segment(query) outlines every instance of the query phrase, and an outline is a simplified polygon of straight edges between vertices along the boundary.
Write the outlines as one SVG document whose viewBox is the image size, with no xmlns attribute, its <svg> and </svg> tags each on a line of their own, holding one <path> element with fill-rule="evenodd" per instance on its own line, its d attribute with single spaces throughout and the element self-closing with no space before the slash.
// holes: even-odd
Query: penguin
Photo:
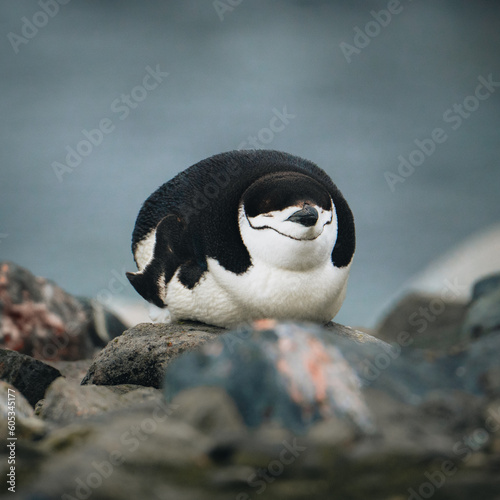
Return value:
<svg viewBox="0 0 500 500">
<path fill-rule="evenodd" d="M 131 284 L 144 299 L 164 310 L 163 321 L 190 320 L 228 328 L 255 320 L 268 318 L 326 323 L 336 315 L 344 301 L 349 272 L 355 249 L 355 231 L 353 215 L 344 197 L 328 175 L 314 163 L 287 153 L 270 150 L 236 150 L 215 155 L 188 168 L 160 187 L 145 201 L 138 214 L 132 236 L 132 250 L 138 271 L 125 273 Z"/>
</svg>

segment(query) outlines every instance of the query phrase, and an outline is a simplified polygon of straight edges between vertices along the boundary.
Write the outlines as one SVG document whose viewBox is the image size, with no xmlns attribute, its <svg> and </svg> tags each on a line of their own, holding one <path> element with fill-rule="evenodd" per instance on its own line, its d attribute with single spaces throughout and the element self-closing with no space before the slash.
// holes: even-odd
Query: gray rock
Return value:
<svg viewBox="0 0 500 500">
<path fill-rule="evenodd" d="M 466 302 L 449 301 L 438 295 L 412 293 L 402 298 L 379 323 L 376 329 L 375 336 L 390 343 L 401 344 L 402 337 L 413 348 L 423 348 L 438 354 L 443 354 L 455 351 L 457 346 L 461 340 L 460 333 L 460 328 L 467 310 Z"/>
<path fill-rule="evenodd" d="M 0 379 L 5 381 L 11 384 L 19 390 L 26 398 L 30 404 L 34 407 L 38 400 L 42 399 L 48 386 L 61 374 L 58 370 L 44 363 L 29 356 L 13 351 L 5 349 L 0 349 Z"/>
<path fill-rule="evenodd" d="M 383 340 L 366 332 L 360 331 L 353 328 L 330 321 L 330 322 L 323 326 L 324 330 L 331 332 L 334 337 L 341 339 L 347 339 L 359 344 L 367 344 L 381 346 L 379 347 L 387 346 L 387 343 Z"/>
<path fill-rule="evenodd" d="M 465 391 L 474 394 L 482 394 L 492 399 L 500 397 L 500 385 L 498 365 L 498 352 L 500 352 L 500 334 L 496 333 L 483 336 L 476 340 L 471 342 L 467 350 L 455 357 L 456 368 L 455 371 L 462 383 Z"/>
<path fill-rule="evenodd" d="M 190 322 L 184 322 L 180 324 L 158 324 L 142 323 L 128 330 L 121 336 L 110 342 L 95 358 L 81 384 L 109 385 L 134 384 L 157 388 L 161 386 L 167 365 L 180 354 L 193 349 L 214 338 L 226 329 Z"/>
<path fill-rule="evenodd" d="M 344 332 L 327 331 L 316 325 L 301 325 L 290 323 L 280 323 L 270 320 L 255 323 L 253 328 L 243 328 L 199 347 L 197 351 L 186 353 L 168 366 L 165 378 L 165 394 L 169 400 L 184 390 L 195 387 L 219 386 L 223 388 L 235 402 L 246 424 L 251 427 L 258 426 L 267 421 L 276 421 L 287 428 L 300 432 L 319 420 L 338 415 L 348 419 L 365 432 L 371 432 L 373 428 L 370 415 L 360 392 L 361 382 L 338 346 L 349 344 L 352 348 L 379 351 L 383 348 L 384 343 L 376 340 L 368 341 L 366 334 L 357 333 L 365 342 L 345 337 Z"/>
<path fill-rule="evenodd" d="M 92 359 L 83 359 L 85 360 L 67 361 L 46 361 L 46 365 L 47 364 L 57 369 L 61 374 L 65 378 L 70 381 L 77 381 L 79 384 L 86 374 L 89 368 L 92 363 Z"/>
<path fill-rule="evenodd" d="M 166 406 L 162 403 L 147 402 L 140 408 L 132 408 L 87 418 L 54 431 L 39 444 L 39 451 L 51 460 L 44 460 L 36 478 L 19 485 L 21 491 L 19 498 L 75 498 L 90 497 L 98 499 L 175 498 L 183 499 L 210 498 L 203 495 L 206 471 L 210 464 L 207 454 L 213 445 L 212 440 L 184 422 L 175 418 L 175 408 Z"/>
<path fill-rule="evenodd" d="M 153 388 L 134 385 L 106 386 L 82 386 L 77 382 L 67 380 L 63 378 L 58 378 L 47 389 L 43 403 L 37 406 L 37 414 L 45 420 L 57 423 L 66 423 L 79 418 L 86 418 L 93 415 L 136 405 L 141 405 L 147 402 L 155 402 L 160 403 L 164 400 L 161 391 Z"/>
<path fill-rule="evenodd" d="M 478 409 L 485 419 L 493 411 L 500 415 L 498 401 L 491 407 L 481 407 L 480 400 L 464 399 L 462 405 L 440 404 L 437 396 L 418 406 L 409 405 L 375 389 L 363 389 L 363 397 L 377 423 L 378 434 L 365 435 L 345 419 L 332 417 L 312 425 L 307 434 L 299 436 L 275 423 L 268 422 L 254 431 L 241 425 L 234 404 L 220 388 L 198 387 L 179 394 L 170 407 L 147 401 L 140 407 L 128 407 L 82 419 L 53 431 L 40 442 L 32 456 L 38 454 L 36 462 L 30 462 L 30 477 L 21 476 L 19 498 L 30 500 L 89 497 L 106 500 L 131 500 L 136 498 L 215 499 L 237 500 L 256 498 L 271 500 L 318 498 L 351 498 L 355 500 L 399 498 L 409 498 L 409 487 L 417 490 L 448 459 L 457 472 L 448 477 L 441 487 L 435 489 L 433 498 L 467 500 L 479 491 L 484 498 L 495 498 L 487 493 L 499 485 L 494 466 L 495 455 L 489 451 L 494 444 L 494 436 L 465 462 L 452 450 L 479 427 L 473 427 L 470 432 L 460 425 L 444 426 L 451 413 L 461 412 L 467 404 Z"/>
<path fill-rule="evenodd" d="M 473 296 L 462 325 L 461 330 L 462 341 L 468 341 L 472 339 L 476 339 L 488 334 L 495 333 L 500 333 L 500 274 L 496 274 L 488 277 L 476 283 L 473 290 Z"/>
<path fill-rule="evenodd" d="M 221 433 L 235 433 L 243 431 L 245 427 L 241 416 L 234 402 L 222 388 L 216 387 L 196 387 L 179 393 L 172 401 L 172 405 L 176 407 L 176 416 L 182 420 L 205 434 L 210 435 Z"/>
<path fill-rule="evenodd" d="M 144 370 L 142 381 L 157 380 L 162 372 L 158 365 L 166 367 L 165 389 L 172 398 L 168 407 L 158 389 L 126 385 L 76 386 L 78 367 L 57 364 L 72 380 L 56 379 L 46 392 L 46 400 L 39 407 L 46 426 L 37 443 L 29 433 L 19 443 L 19 499 L 43 500 L 91 497 L 106 500 L 144 498 L 268 500 L 323 498 L 381 499 L 424 498 L 432 488 L 432 499 L 494 498 L 500 486 L 497 470 L 500 441 L 493 425 L 500 423 L 500 402 L 497 354 L 500 350 L 500 335 L 490 334 L 464 344 L 461 350 L 406 349 L 404 345 L 390 345 L 367 334 L 331 323 L 328 330 L 318 326 L 260 321 L 255 326 L 228 333 L 202 325 L 140 325 L 106 346 L 103 365 L 93 363 L 104 377 L 137 377 L 136 370 Z M 454 469 L 437 488 L 429 477 L 441 479 L 443 463 Z"/>
<path fill-rule="evenodd" d="M 109 341 L 123 333 L 127 328 L 124 322 L 114 313 L 97 300 L 84 297 L 77 297 L 82 305 L 87 315 L 90 319 L 88 332 L 94 346 L 99 347 L 105 346 Z"/>
<path fill-rule="evenodd" d="M 21 439 L 33 440 L 41 438 L 47 432 L 47 426 L 39 418 L 35 417 L 34 412 L 32 407 L 23 395 L 12 385 L 4 381 L 0 381 L 0 439 L 5 441 L 9 436 Z M 8 422 L 13 422 L 13 426 L 12 434 L 9 434 Z M 13 411 L 15 415 L 15 420 L 8 419 Z"/>
<path fill-rule="evenodd" d="M 475 302 L 477 300 L 481 297 L 488 294 L 493 293 L 500 288 L 500 273 L 496 273 L 488 276 L 477 281 L 473 286 L 471 302 Z"/>
<path fill-rule="evenodd" d="M 326 445 L 331 448 L 346 447 L 352 444 L 357 438 L 359 434 L 355 426 L 344 419 L 333 416 L 319 422 L 312 426 L 307 435 L 308 440 L 317 445 L 324 446 Z"/>
</svg>

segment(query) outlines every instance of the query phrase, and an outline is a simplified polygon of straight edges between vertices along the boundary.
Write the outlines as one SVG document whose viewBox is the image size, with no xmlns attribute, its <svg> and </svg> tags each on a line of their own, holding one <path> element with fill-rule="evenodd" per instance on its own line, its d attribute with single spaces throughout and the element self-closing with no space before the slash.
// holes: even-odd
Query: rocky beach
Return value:
<svg viewBox="0 0 500 500">
<path fill-rule="evenodd" d="M 126 322 L 93 301 L 70 296 L 51 281 L 33 276 L 29 271 L 8 261 L 0 264 L 0 318 L 1 434 L 8 447 L 3 447 L 0 465 L 7 489 L 23 500 L 74 499 L 279 499 L 333 498 L 394 500 L 500 498 L 500 373 L 497 354 L 500 348 L 500 274 L 488 276 L 475 284 L 467 301 L 460 296 L 452 279 L 439 294 L 409 293 L 390 309 L 374 331 L 361 331 L 332 322 L 325 326 L 262 320 L 231 331 L 197 323 L 161 324 L 143 323 L 127 328 Z"/>
</svg>

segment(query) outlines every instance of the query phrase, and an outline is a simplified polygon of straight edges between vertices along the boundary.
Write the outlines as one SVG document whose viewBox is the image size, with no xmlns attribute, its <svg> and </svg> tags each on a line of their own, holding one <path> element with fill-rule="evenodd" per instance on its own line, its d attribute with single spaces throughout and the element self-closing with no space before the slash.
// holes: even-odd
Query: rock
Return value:
<svg viewBox="0 0 500 500">
<path fill-rule="evenodd" d="M 66 426 L 53 432 L 39 444 L 39 449 L 43 456 L 51 458 L 43 463 L 36 478 L 20 486 L 20 498 L 75 498 L 90 497 L 100 499 L 168 498 L 191 499 L 208 498 L 203 495 L 206 471 L 210 464 L 207 454 L 213 445 L 212 440 L 185 423 L 175 418 L 175 408 L 166 406 L 162 403 L 147 402 L 141 407 L 123 409 L 116 412 L 94 416 Z"/>
<path fill-rule="evenodd" d="M 489 294 L 494 293 L 500 288 L 500 273 L 495 273 L 481 279 L 475 282 L 473 286 L 471 302 L 474 302 L 479 299 L 479 298 Z"/>
<path fill-rule="evenodd" d="M 460 349 L 414 348 L 409 332 L 392 345 L 365 333 L 332 323 L 326 328 L 315 325 L 286 323 L 264 320 L 232 332 L 199 324 L 165 325 L 139 325 L 108 344 L 92 363 L 85 378 L 106 381 L 140 381 L 142 385 L 77 385 L 80 376 L 88 361 L 51 363 L 71 378 L 55 378 L 36 408 L 44 420 L 37 419 L 26 401 L 19 421 L 34 419 L 40 429 L 24 427 L 16 449 L 19 498 L 27 500 L 86 498 L 126 500 L 138 498 L 273 500 L 308 498 L 394 499 L 419 498 L 448 499 L 493 498 L 500 485 L 497 471 L 500 453 L 500 405 L 498 357 L 500 337 L 496 331 L 464 342 Z M 168 403 L 158 389 L 164 370 Z M 475 300 L 490 294 L 488 286 Z M 0 464 L 0 474 L 6 474 L 5 464 Z"/>
<path fill-rule="evenodd" d="M 429 393 L 418 407 L 418 417 L 423 421 L 427 421 L 432 420 L 438 428 L 438 434 L 442 435 L 448 433 L 458 435 L 462 433 L 464 434 L 479 427 L 483 424 L 482 419 L 482 408 L 485 402 L 478 396 L 458 390 L 454 390 L 449 392 L 443 391 L 437 391 Z"/>
<path fill-rule="evenodd" d="M 67 293 L 50 280 L 35 276 L 27 270 L 10 262 L 0 262 L 0 344 L 9 349 L 43 360 L 74 360 L 92 357 L 97 347 L 101 347 L 110 336 L 119 335 L 126 327 L 117 318 L 113 318 L 93 301 L 81 301 Z M 114 329 L 112 333 L 105 327 L 112 325 Z"/>
<path fill-rule="evenodd" d="M 495 332 L 500 334 L 500 274 L 495 274 L 488 277 L 476 283 L 473 289 L 473 295 L 461 328 L 461 333 L 462 341 L 468 341 Z"/>
<path fill-rule="evenodd" d="M 376 402 L 366 403 L 365 391 L 375 390 L 386 395 L 403 406 L 422 405 L 422 412 L 431 413 L 436 423 L 440 414 L 446 415 L 443 425 L 451 429 L 466 429 L 467 425 L 478 425 L 477 412 L 479 397 L 498 397 L 498 374 L 496 353 L 500 351 L 500 336 L 480 339 L 458 353 L 429 356 L 428 350 L 412 349 L 369 340 L 365 334 L 364 343 L 315 326 L 269 322 L 258 322 L 254 329 L 244 329 L 221 336 L 216 340 L 201 346 L 197 351 L 184 354 L 167 367 L 164 386 L 168 400 L 188 389 L 214 386 L 222 388 L 233 400 L 247 426 L 254 427 L 272 420 L 295 432 L 303 432 L 316 422 L 335 417 L 364 434 L 369 434 L 379 427 L 373 425 L 372 415 L 377 413 Z M 437 442 L 437 430 L 428 443 Z M 413 417 L 415 422 L 422 420 L 422 413 Z"/>
<path fill-rule="evenodd" d="M 34 416 L 34 412 L 32 407 L 23 395 L 12 385 L 4 381 L 0 381 L 0 439 L 6 441 L 9 436 L 19 439 L 24 439 L 31 440 L 38 439 L 46 434 L 47 428 L 43 421 Z M 9 434 L 8 422 L 14 423 L 11 428 L 12 434 Z M 12 415 L 12 411 L 16 415 L 14 420 L 7 418 Z"/>
<path fill-rule="evenodd" d="M 500 385 L 498 365 L 498 354 L 500 351 L 500 333 L 487 335 L 472 342 L 466 351 L 457 356 L 455 360 L 457 365 L 455 372 L 462 382 L 462 386 L 467 393 L 478 394 L 486 396 L 491 399 L 500 397 Z"/>
<path fill-rule="evenodd" d="M 161 391 L 148 387 L 129 385 L 124 385 L 108 387 L 104 386 L 82 386 L 75 382 L 70 382 L 63 378 L 58 378 L 47 389 L 43 403 L 37 407 L 37 413 L 43 420 L 59 423 L 66 423 L 79 418 L 84 418 L 101 413 L 112 411 L 125 407 L 130 407 L 148 402 L 155 402 L 160 403 L 164 400 Z"/>
<path fill-rule="evenodd" d="M 184 322 L 180 324 L 152 324 L 146 323 L 140 324 L 128 330 L 121 336 L 109 343 L 95 358 L 81 384 L 109 385 L 134 384 L 157 388 L 161 386 L 166 368 L 170 361 L 186 350 L 191 350 L 209 340 L 215 339 L 218 334 L 226 330 L 221 328 L 190 322 Z"/>
<path fill-rule="evenodd" d="M 123 333 L 128 328 L 124 321 L 108 308 L 96 300 L 83 297 L 77 297 L 90 320 L 88 327 L 89 335 L 94 346 L 101 347 L 105 346 L 109 341 Z"/>
<path fill-rule="evenodd" d="M 222 387 L 234 401 L 246 424 L 251 427 L 258 426 L 267 421 L 275 421 L 294 431 L 301 432 L 315 422 L 336 415 L 346 418 L 365 433 L 373 431 L 370 413 L 365 404 L 360 391 L 361 383 L 356 371 L 352 369 L 338 345 L 347 343 L 363 348 L 379 351 L 384 343 L 375 340 L 364 343 L 346 338 L 343 332 L 327 331 L 315 325 L 299 325 L 266 320 L 254 323 L 254 328 L 244 329 L 224 335 L 213 341 L 200 346 L 197 351 L 184 354 L 168 366 L 165 378 L 165 391 L 168 401 L 187 388 L 213 386 Z M 359 333 L 360 338 L 366 339 L 367 335 Z"/>
<path fill-rule="evenodd" d="M 500 485 L 496 469 L 499 448 L 500 398 L 487 400 L 476 382 L 470 392 L 464 379 L 476 380 L 485 371 L 478 359 L 486 356 L 485 368 L 491 367 L 498 348 L 485 342 L 500 337 L 492 334 L 473 342 L 457 354 L 429 357 L 427 351 L 398 349 L 359 333 L 352 335 L 315 326 L 263 321 L 252 327 L 220 335 L 173 360 L 167 368 L 166 391 L 171 384 L 170 373 L 183 373 L 198 383 L 177 392 L 168 407 L 156 389 L 115 386 L 82 386 L 58 378 L 46 392 L 46 401 L 53 401 L 43 409 L 72 408 L 72 418 L 48 422 L 54 427 L 29 452 L 29 470 L 19 463 L 19 497 L 27 500 L 86 497 L 123 500 L 139 498 L 218 499 L 230 500 L 307 498 L 398 499 L 428 495 L 430 477 L 441 478 L 443 463 L 454 468 L 439 488 L 434 488 L 433 498 L 467 500 L 479 491 L 485 499 Z M 267 410 L 258 427 L 248 427 L 247 415 L 264 405 Z M 85 398 L 100 412 L 75 419 L 81 399 Z M 285 418 L 306 420 L 299 435 Z M 288 404 L 288 415 L 274 420 L 272 412 Z M 363 373 L 368 362 L 380 372 L 373 378 Z M 367 415 L 373 423 L 369 431 L 361 423 Z M 464 368 L 467 375 L 457 376 L 456 368 Z M 337 365 L 329 372 L 328 356 Z M 316 411 L 322 417 L 315 420 L 309 417 Z M 333 411 L 320 414 L 329 405 Z"/>
<path fill-rule="evenodd" d="M 354 329 L 350 327 L 346 326 L 331 321 L 325 325 L 324 324 L 324 329 L 331 332 L 338 338 L 347 339 L 359 344 L 368 344 L 377 345 L 381 347 L 387 346 L 386 342 L 382 341 L 378 338 L 374 336 L 369 333 Z"/>
<path fill-rule="evenodd" d="M 70 381 L 77 381 L 79 384 L 86 374 L 89 368 L 92 363 L 92 359 L 83 359 L 85 360 L 67 361 L 48 361 L 45 363 L 57 369 L 61 374 L 65 378 Z"/>
<path fill-rule="evenodd" d="M 34 407 L 38 400 L 42 399 L 47 388 L 56 378 L 61 376 L 61 373 L 56 369 L 44 363 L 29 356 L 5 349 L 0 349 L 0 379 L 5 381 L 11 384 L 23 394 L 30 404 Z"/>
<path fill-rule="evenodd" d="M 380 322 L 376 329 L 375 336 L 390 343 L 400 344 L 402 335 L 409 338 L 412 348 L 421 348 L 430 350 L 435 353 L 444 353 L 451 352 L 461 340 L 460 333 L 460 328 L 467 310 L 466 301 L 448 300 L 440 295 L 417 293 L 412 293 L 403 297 Z"/>
<path fill-rule="evenodd" d="M 222 388 L 216 387 L 196 387 L 179 393 L 172 401 L 172 405 L 176 407 L 176 416 L 182 420 L 205 434 L 210 435 L 225 432 L 232 433 L 241 432 L 244 428 L 243 420 L 236 407 L 234 402 Z"/>
<path fill-rule="evenodd" d="M 350 422 L 334 416 L 328 418 L 313 425 L 307 435 L 308 439 L 313 442 L 322 446 L 327 445 L 331 447 L 347 446 L 355 441 L 358 435 L 357 429 Z"/>
</svg>

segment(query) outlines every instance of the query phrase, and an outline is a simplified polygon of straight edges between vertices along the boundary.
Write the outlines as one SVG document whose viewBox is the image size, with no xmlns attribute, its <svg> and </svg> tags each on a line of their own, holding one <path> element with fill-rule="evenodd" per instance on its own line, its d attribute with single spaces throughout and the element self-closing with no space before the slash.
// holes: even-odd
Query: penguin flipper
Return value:
<svg viewBox="0 0 500 500">
<path fill-rule="evenodd" d="M 143 298 L 159 307 L 167 307 L 163 300 L 165 288 L 172 278 L 178 268 L 194 259 L 194 251 L 187 235 L 187 225 L 182 218 L 174 214 L 169 214 L 160 221 L 156 228 L 155 244 L 152 258 L 143 270 L 135 273 L 127 272 L 126 275 L 132 285 Z"/>
</svg>

